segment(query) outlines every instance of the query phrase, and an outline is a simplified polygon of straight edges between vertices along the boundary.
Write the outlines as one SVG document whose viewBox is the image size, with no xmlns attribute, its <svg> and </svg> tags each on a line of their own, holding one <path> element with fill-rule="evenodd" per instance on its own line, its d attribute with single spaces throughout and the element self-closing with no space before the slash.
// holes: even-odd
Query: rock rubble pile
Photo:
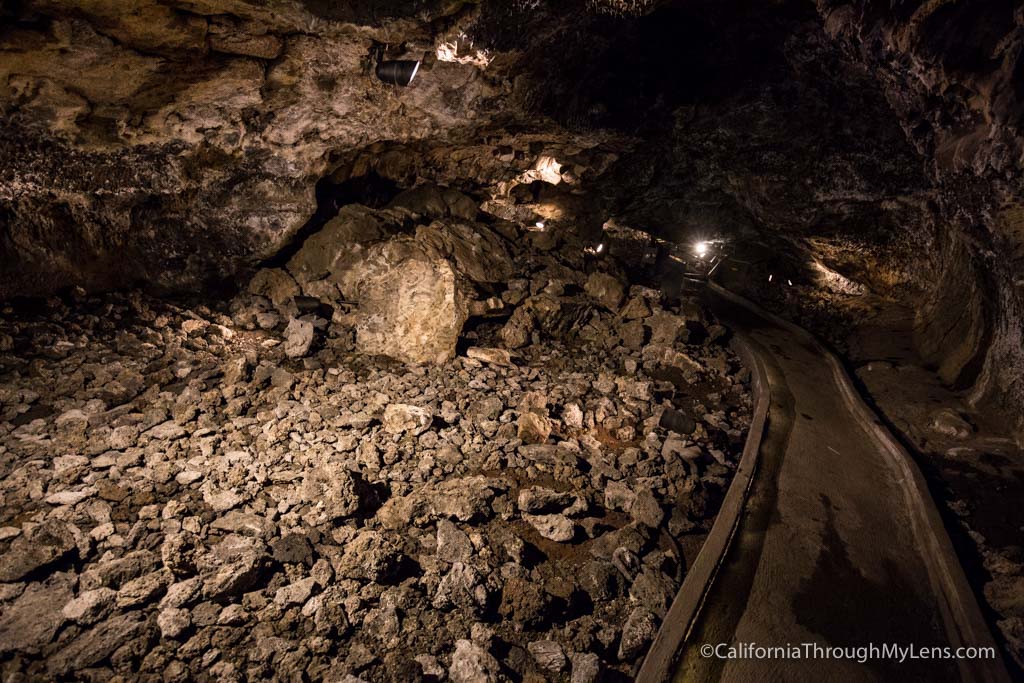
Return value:
<svg viewBox="0 0 1024 683">
<path fill-rule="evenodd" d="M 134 293 L 68 297 L 5 307 L 0 322 L 0 665 L 4 680 L 64 679 L 105 680 L 568 680 L 579 683 L 631 672 L 641 660 L 713 518 L 736 464 L 750 418 L 749 376 L 724 344 L 725 333 L 691 299 L 668 301 L 658 290 L 627 283 L 613 258 L 591 256 L 569 235 L 533 234 L 503 221 L 479 222 L 460 194 L 438 190 L 416 195 L 443 199 L 432 208 L 419 200 L 378 210 L 352 205 L 299 248 L 286 266 L 259 271 L 243 293 L 227 304 L 169 302 Z"/>
</svg>

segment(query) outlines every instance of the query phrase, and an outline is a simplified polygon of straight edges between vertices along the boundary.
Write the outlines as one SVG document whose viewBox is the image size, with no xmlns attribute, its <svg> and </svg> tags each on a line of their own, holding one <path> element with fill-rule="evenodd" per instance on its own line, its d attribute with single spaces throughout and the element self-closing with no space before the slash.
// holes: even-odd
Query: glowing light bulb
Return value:
<svg viewBox="0 0 1024 683">
<path fill-rule="evenodd" d="M 707 254 L 708 250 L 708 242 L 701 241 L 696 243 L 694 249 L 695 253 L 698 257 L 703 258 Z"/>
<path fill-rule="evenodd" d="M 545 223 L 540 221 L 539 221 L 535 223 L 537 229 L 543 230 L 545 227 Z"/>
<path fill-rule="evenodd" d="M 600 243 L 596 249 L 597 254 L 602 252 L 604 248 L 604 244 L 602 242 L 601 245 Z"/>
</svg>

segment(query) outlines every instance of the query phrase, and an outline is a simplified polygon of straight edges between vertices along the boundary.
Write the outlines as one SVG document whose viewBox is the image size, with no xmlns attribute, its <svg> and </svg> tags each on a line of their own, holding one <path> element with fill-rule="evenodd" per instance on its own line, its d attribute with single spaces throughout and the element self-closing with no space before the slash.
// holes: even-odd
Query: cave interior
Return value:
<svg viewBox="0 0 1024 683">
<path fill-rule="evenodd" d="M 799 388 L 814 382 L 785 364 L 803 353 L 832 360 L 923 482 L 924 499 L 973 611 L 1006 681 L 1024 674 L 1024 84 L 1024 6 L 1015 0 L 281 0 L 0 0 L 0 670 L 3 680 L 590 681 L 649 680 L 657 649 L 730 513 L 756 526 L 764 490 L 781 501 L 774 520 L 818 555 L 817 571 L 803 576 L 792 560 L 794 617 L 806 639 L 863 646 L 860 628 L 888 622 L 886 600 L 913 624 L 890 639 L 932 638 L 941 619 L 899 599 L 920 590 L 900 555 L 864 560 L 844 515 L 879 516 L 913 481 L 882 472 L 883 491 L 839 460 L 793 490 L 764 458 L 741 513 L 730 512 L 751 442 L 768 454 L 786 413 L 825 450 L 857 412 L 812 417 Z M 828 670 L 832 680 L 973 680 L 964 668 L 886 663 Z M 849 589 L 850 614 L 816 614 L 817 581 Z M 815 498 L 812 531 L 786 517 L 786 496 Z M 715 590 L 745 592 L 743 561 L 731 554 Z M 725 666 L 688 669 L 693 680 L 745 680 Z M 774 325 L 794 332 L 787 345 L 749 343 Z M 833 480 L 855 492 L 841 503 L 810 491 Z M 720 290 L 753 303 L 759 322 L 735 313 Z M 701 619 L 720 618 L 711 589 Z M 762 396 L 772 395 L 766 427 L 758 417 Z M 796 430 L 784 466 L 797 466 Z M 690 667 L 681 645 L 671 667 Z M 819 382 L 822 407 L 837 393 Z M 751 364 L 749 348 L 774 359 Z"/>
</svg>

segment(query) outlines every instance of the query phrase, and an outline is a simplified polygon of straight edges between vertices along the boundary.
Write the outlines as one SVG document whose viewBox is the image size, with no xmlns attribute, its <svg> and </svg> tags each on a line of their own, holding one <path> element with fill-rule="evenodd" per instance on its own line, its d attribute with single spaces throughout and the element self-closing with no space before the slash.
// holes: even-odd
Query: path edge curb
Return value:
<svg viewBox="0 0 1024 683">
<path fill-rule="evenodd" d="M 756 475 L 762 440 L 766 432 L 771 395 L 764 364 L 750 342 L 740 333 L 734 332 L 730 345 L 746 367 L 750 370 L 754 407 L 751 423 L 740 461 L 712 527 L 693 564 L 689 569 L 647 653 L 635 680 L 639 683 L 662 683 L 666 681 L 686 639 L 697 620 L 706 597 L 730 548 L 741 521 L 749 491 Z"/>
<path fill-rule="evenodd" d="M 809 342 L 826 358 L 847 405 L 888 456 L 895 475 L 908 484 L 902 487 L 907 505 L 912 514 L 913 532 L 941 609 L 946 633 L 954 647 L 993 647 L 996 654 L 994 659 L 957 659 L 962 680 L 974 683 L 1009 683 L 1011 679 L 1000 648 L 994 639 L 964 572 L 923 474 L 910 454 L 883 424 L 880 417 L 866 404 L 839 359 L 814 336 L 806 330 L 716 283 L 709 283 L 709 289 L 765 317 Z"/>
</svg>

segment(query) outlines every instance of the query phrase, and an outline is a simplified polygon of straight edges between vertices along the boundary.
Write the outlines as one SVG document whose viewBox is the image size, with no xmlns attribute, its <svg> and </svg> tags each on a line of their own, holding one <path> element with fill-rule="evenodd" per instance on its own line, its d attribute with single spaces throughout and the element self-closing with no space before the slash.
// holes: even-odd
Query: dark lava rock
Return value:
<svg viewBox="0 0 1024 683">
<path fill-rule="evenodd" d="M 507 581 L 503 589 L 499 611 L 502 617 L 507 618 L 530 629 L 535 629 L 543 626 L 550 602 L 550 598 L 544 590 L 534 582 L 514 577 Z"/>
<path fill-rule="evenodd" d="M 679 434 L 686 435 L 692 434 L 696 428 L 696 422 L 691 417 L 676 409 L 668 408 L 663 413 L 659 422 L 660 426 L 668 430 Z"/>
<path fill-rule="evenodd" d="M 288 563 L 303 564 L 310 568 L 313 564 L 315 555 L 312 545 L 306 536 L 301 534 L 288 534 L 271 542 L 272 555 L 274 560 L 281 563 Z"/>
<path fill-rule="evenodd" d="M 69 529 L 59 522 L 51 521 L 34 528 L 28 533 L 14 539 L 7 551 L 0 555 L 0 582 L 13 582 L 21 580 L 33 572 L 55 563 L 72 555 L 76 550 L 75 540 Z"/>
</svg>

